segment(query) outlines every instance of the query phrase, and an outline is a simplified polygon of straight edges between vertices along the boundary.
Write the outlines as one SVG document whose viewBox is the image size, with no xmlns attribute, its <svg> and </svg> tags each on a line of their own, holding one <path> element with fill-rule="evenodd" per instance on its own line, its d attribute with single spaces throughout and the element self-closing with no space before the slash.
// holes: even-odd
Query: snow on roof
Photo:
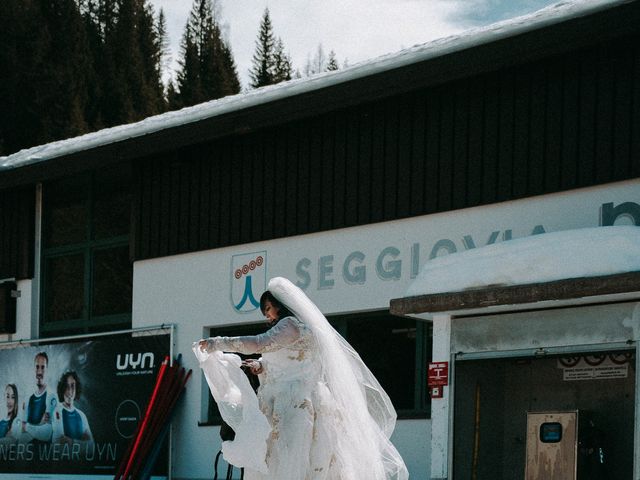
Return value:
<svg viewBox="0 0 640 480">
<path fill-rule="evenodd" d="M 469 30 L 460 34 L 446 37 L 360 63 L 338 71 L 319 74 L 309 78 L 298 79 L 258 89 L 147 118 L 139 122 L 114 127 L 76 137 L 26 149 L 8 156 L 0 157 L 0 171 L 28 165 L 137 137 L 233 112 L 346 82 L 419 62 L 551 25 L 566 20 L 594 13 L 632 0 L 571 0 L 551 5 L 531 14 L 507 20 L 484 27 Z"/>
<path fill-rule="evenodd" d="M 640 228 L 636 226 L 613 226 L 588 228 L 546 233 L 502 242 L 433 259 L 427 262 L 406 293 L 406 297 L 449 292 L 455 292 L 482 287 L 530 284 L 564 279 L 588 277 L 640 271 Z"/>
</svg>

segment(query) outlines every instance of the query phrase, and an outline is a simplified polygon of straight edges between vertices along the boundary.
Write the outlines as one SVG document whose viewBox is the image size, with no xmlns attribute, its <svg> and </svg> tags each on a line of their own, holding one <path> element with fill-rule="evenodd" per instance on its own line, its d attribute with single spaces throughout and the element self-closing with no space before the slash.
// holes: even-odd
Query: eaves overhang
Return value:
<svg viewBox="0 0 640 480">
<path fill-rule="evenodd" d="M 391 299 L 390 304 L 390 312 L 394 315 L 415 317 L 428 320 L 439 314 L 455 317 L 469 316 L 575 306 L 631 301 L 640 301 L 640 271 L 590 277 L 573 278 L 537 283 L 503 286 L 490 286 L 455 292 L 448 292 Z"/>
</svg>

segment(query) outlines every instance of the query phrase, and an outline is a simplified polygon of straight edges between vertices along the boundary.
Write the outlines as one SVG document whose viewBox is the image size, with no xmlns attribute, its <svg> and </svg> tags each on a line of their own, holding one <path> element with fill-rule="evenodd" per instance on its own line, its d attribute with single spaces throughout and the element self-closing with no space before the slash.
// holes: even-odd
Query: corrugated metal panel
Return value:
<svg viewBox="0 0 640 480">
<path fill-rule="evenodd" d="M 141 259 L 440 212 L 632 178 L 640 174 L 640 41 L 634 36 L 616 42 L 323 114 L 312 118 L 183 149 L 139 162 L 135 258 Z"/>
<path fill-rule="evenodd" d="M 0 279 L 7 278 L 25 279 L 33 277 L 33 272 L 35 213 L 35 194 L 34 187 L 11 190 L 0 191 Z"/>
</svg>

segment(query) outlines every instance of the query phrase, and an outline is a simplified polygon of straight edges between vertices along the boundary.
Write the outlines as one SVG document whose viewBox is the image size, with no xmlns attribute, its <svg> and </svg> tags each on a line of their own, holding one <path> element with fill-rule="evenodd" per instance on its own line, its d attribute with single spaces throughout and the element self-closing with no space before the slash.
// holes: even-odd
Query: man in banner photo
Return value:
<svg viewBox="0 0 640 480">
<path fill-rule="evenodd" d="M 46 376 L 48 365 L 48 356 L 46 352 L 38 352 L 35 357 L 34 362 L 36 382 L 36 390 L 30 397 L 27 403 L 23 403 L 22 441 L 26 443 L 31 441 L 42 442 L 50 442 L 52 435 L 52 426 L 51 422 L 57 402 L 55 396 L 47 387 Z"/>
</svg>

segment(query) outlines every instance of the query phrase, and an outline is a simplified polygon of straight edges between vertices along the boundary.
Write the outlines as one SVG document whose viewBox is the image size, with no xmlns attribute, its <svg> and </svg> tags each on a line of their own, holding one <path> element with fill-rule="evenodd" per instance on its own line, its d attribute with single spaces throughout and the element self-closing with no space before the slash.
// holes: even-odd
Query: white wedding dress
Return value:
<svg viewBox="0 0 640 480">
<path fill-rule="evenodd" d="M 233 337 L 215 337 L 208 340 L 208 353 L 196 352 L 223 417 L 236 431 L 235 441 L 223 443 L 223 452 L 230 463 L 245 467 L 246 480 L 404 480 L 408 478 L 407 470 L 399 454 L 388 440 L 395 423 L 395 413 L 387 396 L 357 354 L 335 331 L 304 293 L 285 279 L 272 279 L 268 289 L 297 316 L 282 319 L 266 333 L 255 336 Z M 260 353 L 263 370 L 257 395 L 260 413 L 250 406 L 252 392 L 243 374 L 230 383 L 226 369 L 238 369 L 240 359 L 227 361 L 234 356 L 220 352 Z M 267 419 L 268 429 L 261 427 L 260 412 Z"/>
</svg>

